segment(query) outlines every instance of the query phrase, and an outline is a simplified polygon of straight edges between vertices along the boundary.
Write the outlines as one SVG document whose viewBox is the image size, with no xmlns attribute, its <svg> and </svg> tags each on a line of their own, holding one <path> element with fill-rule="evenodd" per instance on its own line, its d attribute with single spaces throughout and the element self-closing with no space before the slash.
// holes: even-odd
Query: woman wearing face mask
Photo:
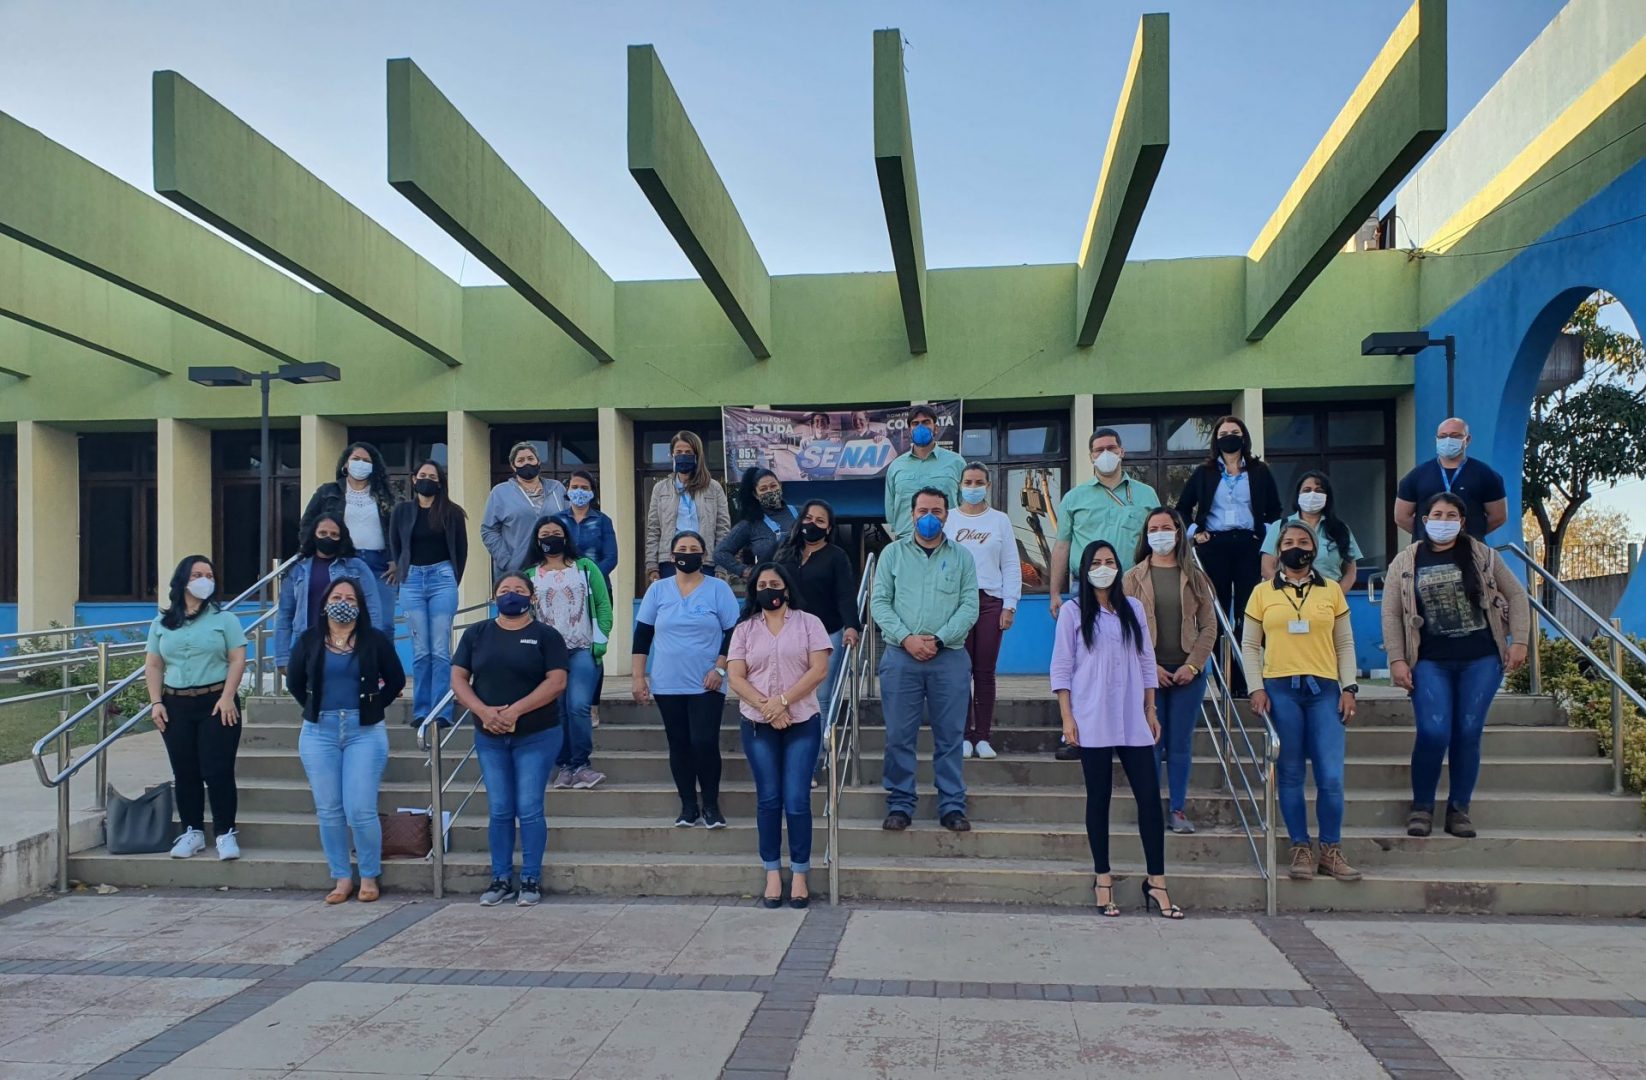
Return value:
<svg viewBox="0 0 1646 1080">
<path fill-rule="evenodd" d="M 594 478 L 588 470 L 579 469 L 573 472 L 567 483 L 567 497 L 570 507 L 565 516 L 571 527 L 571 538 L 582 557 L 592 560 L 600 569 L 608 595 L 612 595 L 611 576 L 618 563 L 618 550 L 613 522 L 601 509 Z M 598 706 L 603 693 L 604 667 L 602 663 L 598 668 L 591 713 L 591 726 L 599 726 Z"/>
<path fill-rule="evenodd" d="M 826 675 L 831 644 L 819 618 L 792 605 L 796 582 L 783 565 L 767 561 L 756 567 L 740 621 L 732 632 L 728 654 L 729 680 L 742 712 L 741 742 L 756 785 L 758 849 L 766 874 L 764 906 L 772 909 L 782 906 L 781 843 L 784 817 L 788 822 L 791 870 L 790 901 L 794 908 L 805 908 L 809 901 L 808 874 L 812 841 L 811 777 L 819 755 L 822 733 L 821 704 L 815 693 Z"/>
<path fill-rule="evenodd" d="M 1183 919 L 1183 911 L 1170 901 L 1164 876 L 1164 830 L 1154 746 L 1161 732 L 1155 713 L 1157 669 L 1142 604 L 1122 591 L 1117 553 L 1109 541 L 1093 540 L 1081 555 L 1074 599 L 1060 607 L 1049 676 L 1061 711 L 1064 740 L 1079 749 L 1087 796 L 1086 829 L 1094 863 L 1094 893 L 1101 915 L 1117 918 L 1109 853 L 1109 817 L 1114 759 L 1118 757 L 1134 794 L 1147 874 L 1142 889 L 1146 909 L 1155 908 L 1164 919 Z"/>
<path fill-rule="evenodd" d="M 1477 835 L 1468 812 L 1480 767 L 1482 730 L 1505 669 L 1513 672 L 1527 661 L 1531 611 L 1523 584 L 1491 547 L 1466 534 L 1468 504 L 1460 497 L 1443 491 L 1430 497 L 1421 508 L 1420 539 L 1395 557 L 1388 568 L 1382 625 L 1393 683 L 1411 696 L 1417 726 L 1411 765 L 1413 801 L 1408 818 L 1409 836 L 1431 835 L 1436 796 L 1442 765 L 1449 758 L 1450 783 L 1444 823 L 1445 832 L 1467 839 Z"/>
<path fill-rule="evenodd" d="M 353 578 L 334 581 L 325 596 L 324 618 L 305 631 L 294 644 L 289 672 L 289 691 L 304 711 L 298 752 L 313 793 L 321 840 L 334 885 L 324 902 L 333 905 L 345 902 L 355 890 L 350 860 L 351 845 L 359 866 L 359 901 L 372 903 L 380 897 L 382 835 L 378 810 L 380 781 L 389 756 L 389 741 L 383 722 L 384 712 L 404 688 L 405 676 L 392 641 L 370 623 L 369 610 L 361 604 L 365 586 Z"/>
<path fill-rule="evenodd" d="M 153 724 L 161 733 L 173 773 L 177 813 L 184 830 L 169 852 L 173 858 L 188 858 L 205 850 L 204 811 L 209 792 L 218 859 L 234 860 L 240 853 L 236 831 L 237 795 L 234 772 L 240 735 L 238 693 L 246 661 L 246 639 L 238 617 L 221 609 L 216 598 L 215 567 L 206 556 L 194 555 L 183 558 L 171 577 L 168 607 L 151 622 L 146 646 L 145 681 Z"/>
<path fill-rule="evenodd" d="M 833 542 L 834 512 L 827 501 L 815 499 L 804 503 L 793 529 L 776 553 L 775 560 L 789 569 L 797 588 L 789 599 L 789 606 L 803 608 L 819 618 L 829 636 L 831 647 L 828 675 L 817 693 L 825 715 L 833 698 L 845 646 L 857 644 L 861 630 L 857 601 L 858 582 L 856 572 L 846 551 Z"/>
<path fill-rule="evenodd" d="M 300 523 L 299 536 L 307 538 L 322 514 L 337 517 L 345 523 L 354 543 L 356 556 L 372 571 L 365 579 L 377 594 L 376 607 L 385 615 L 381 625 L 392 623 L 397 600 L 397 584 L 401 569 L 392 562 L 389 538 L 391 534 L 390 518 L 396 501 L 385 462 L 377 448 L 369 443 L 357 442 L 349 445 L 339 458 L 335 481 L 320 485 L 311 498 Z"/>
<path fill-rule="evenodd" d="M 414 499 L 397 505 L 390 519 L 391 556 L 401 570 L 402 586 L 401 598 L 412 638 L 413 668 L 413 701 L 411 726 L 419 727 L 450 686 L 451 632 L 458 604 L 458 589 L 465 569 L 468 546 L 466 515 L 462 507 L 449 499 L 446 472 L 438 462 L 428 459 L 419 466 L 413 478 Z M 450 722 L 449 705 L 439 718 L 440 723 Z"/>
<path fill-rule="evenodd" d="M 1214 609 L 1216 598 L 1210 582 L 1194 560 L 1181 518 L 1169 507 L 1156 507 L 1148 515 L 1132 568 L 1124 576 L 1124 591 L 1142 604 L 1154 650 L 1158 685 L 1156 699 L 1161 735 L 1156 745 L 1156 765 L 1165 764 L 1169 793 L 1167 827 L 1176 834 L 1191 834 L 1196 830 L 1186 813 L 1186 799 L 1192 760 L 1193 735 L 1205 696 L 1207 668 L 1218 630 Z"/>
<path fill-rule="evenodd" d="M 1195 468 L 1175 508 L 1189 522 L 1198 557 L 1215 589 L 1220 607 L 1228 614 L 1236 636 L 1241 633 L 1241 604 L 1261 579 L 1261 539 L 1269 522 L 1279 520 L 1284 512 L 1271 470 L 1252 451 L 1251 437 L 1243 419 L 1230 415 L 1216 420 L 1210 458 Z M 1244 696 L 1246 688 L 1242 672 L 1231 673 L 1236 696 Z"/>
<path fill-rule="evenodd" d="M 646 522 L 646 559 L 648 582 L 655 582 L 674 573 L 675 564 L 670 546 L 671 538 L 681 532 L 692 532 L 703 538 L 705 560 L 709 559 L 731 528 L 726 492 L 710 475 L 701 439 L 693 431 L 676 432 L 671 444 L 673 472 L 670 478 L 659 481 L 651 489 Z M 707 572 L 711 577 L 715 572 L 715 564 L 707 562 Z"/>
<path fill-rule="evenodd" d="M 523 572 L 533 585 L 535 618 L 559 632 L 568 652 L 568 682 L 560 703 L 565 723 L 551 788 L 591 789 L 606 778 L 590 765 L 593 737 L 590 711 L 612 624 L 612 608 L 603 578 L 596 563 L 580 556 L 565 518 L 548 516 L 537 522 L 538 560 Z"/>
<path fill-rule="evenodd" d="M 481 527 L 482 540 L 491 557 L 493 580 L 535 559 L 535 523 L 542 516 L 562 513 L 567 507 L 566 489 L 558 480 L 541 477 L 541 460 L 533 443 L 522 441 L 511 447 L 507 460 L 513 473 L 512 477 L 494 486 L 488 497 Z"/>
<path fill-rule="evenodd" d="M 1323 472 L 1311 470 L 1304 473 L 1298 479 L 1296 498 L 1297 513 L 1284 520 L 1300 520 L 1314 529 L 1322 544 L 1321 554 L 1314 567 L 1323 577 L 1337 581 L 1346 595 L 1353 591 L 1357 578 L 1357 561 L 1363 556 L 1351 531 L 1335 514 L 1335 501 L 1329 479 Z M 1278 540 L 1282 521 L 1269 524 L 1262 548 L 1262 571 L 1264 579 L 1271 579 L 1278 570 Z"/>
<path fill-rule="evenodd" d="M 279 594 L 275 628 L 275 659 L 278 667 L 286 668 L 291 642 L 307 628 L 320 622 L 327 592 L 337 579 L 347 577 L 366 582 L 373 580 L 370 567 L 357 556 L 348 528 L 339 516 L 322 513 L 315 521 L 311 531 L 300 547 L 300 557 L 285 573 Z M 373 625 L 391 625 L 384 618 L 377 589 L 367 587 L 365 600 Z"/>
<path fill-rule="evenodd" d="M 975 462 L 965 465 L 959 490 L 960 502 L 956 512 L 948 515 L 944 528 L 948 538 L 971 554 L 977 571 L 980 609 L 978 618 L 966 639 L 966 650 L 971 660 L 972 694 L 970 711 L 961 756 L 991 759 L 997 755 L 990 741 L 996 697 L 996 668 L 1003 634 L 1012 626 L 1022 589 L 1021 563 L 1014 529 L 1006 513 L 989 506 L 989 473 L 986 465 Z"/>
<path fill-rule="evenodd" d="M 473 715 L 475 747 L 489 801 L 488 839 L 493 879 L 478 901 L 484 906 L 496 906 L 513 899 L 520 907 L 541 902 L 543 861 L 547 840 L 544 800 L 549 771 L 563 735 L 557 701 L 567 685 L 567 653 L 558 631 L 532 618 L 532 586 L 523 575 L 507 572 L 493 590 L 498 616 L 466 628 L 453 658 L 452 689 L 460 705 Z M 514 873 L 514 850 L 517 827 L 522 850 L 517 886 Z"/>
<path fill-rule="evenodd" d="M 734 573 L 746 583 L 752 580 L 753 566 L 772 560 L 783 537 L 794 528 L 797 518 L 794 508 L 784 502 L 781 484 L 771 469 L 749 468 L 743 474 L 739 492 L 740 520 L 715 547 L 715 565 L 729 574 Z"/>
<path fill-rule="evenodd" d="M 671 539 L 674 573 L 648 587 L 636 614 L 631 671 L 633 697 L 638 704 L 656 698 L 668 744 L 671 771 L 682 805 L 675 827 L 689 827 L 702 823 L 712 830 L 728 824 L 719 807 L 719 789 L 722 767 L 719 734 L 724 711 L 726 668 L 730 634 L 739 617 L 738 604 L 728 584 L 704 573 L 705 540 L 695 532 L 680 532 Z M 648 676 L 648 653 L 652 667 Z"/>
<path fill-rule="evenodd" d="M 1245 670 L 1262 677 L 1262 687 L 1251 690 L 1251 711 L 1270 717 L 1281 743 L 1276 776 L 1280 811 L 1291 839 L 1290 878 L 1310 881 L 1319 873 L 1344 881 L 1358 881 L 1362 875 L 1345 858 L 1341 845 L 1344 798 L 1345 729 L 1356 712 L 1355 654 L 1347 602 L 1339 586 L 1313 569 L 1320 548 L 1315 532 L 1307 525 L 1294 520 L 1280 527 L 1278 575 L 1254 589 L 1246 608 L 1242 645 Z M 1312 767 L 1316 785 L 1320 848 L 1317 856 L 1311 842 L 1303 787 L 1306 763 Z"/>
</svg>

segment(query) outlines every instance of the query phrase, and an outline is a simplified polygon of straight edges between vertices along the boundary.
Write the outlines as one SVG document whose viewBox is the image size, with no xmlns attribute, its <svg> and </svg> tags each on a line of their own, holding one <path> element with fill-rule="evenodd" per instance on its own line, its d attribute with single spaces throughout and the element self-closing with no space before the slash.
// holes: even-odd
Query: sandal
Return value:
<svg viewBox="0 0 1646 1080">
<path fill-rule="evenodd" d="M 1113 902 L 1113 884 L 1104 884 L 1094 879 L 1094 890 L 1095 898 L 1099 908 L 1100 916 L 1111 918 L 1116 918 L 1121 914 L 1120 909 Z M 1107 901 L 1101 895 L 1106 891 L 1109 895 Z"/>
<path fill-rule="evenodd" d="M 377 902 L 381 894 L 380 887 L 375 880 L 363 880 L 359 887 L 358 900 L 363 903 Z"/>
<path fill-rule="evenodd" d="M 1160 917 L 1172 920 L 1180 920 L 1186 917 L 1180 907 L 1172 903 L 1164 886 L 1152 886 L 1146 878 L 1142 886 L 1146 912 L 1150 910 L 1151 906 L 1158 909 Z M 1160 896 L 1165 896 L 1165 901 L 1160 900 Z"/>
<path fill-rule="evenodd" d="M 353 893 L 354 885 L 352 879 L 346 882 L 335 884 L 333 890 L 324 897 L 324 902 L 329 905 L 335 905 L 347 902 Z"/>
</svg>

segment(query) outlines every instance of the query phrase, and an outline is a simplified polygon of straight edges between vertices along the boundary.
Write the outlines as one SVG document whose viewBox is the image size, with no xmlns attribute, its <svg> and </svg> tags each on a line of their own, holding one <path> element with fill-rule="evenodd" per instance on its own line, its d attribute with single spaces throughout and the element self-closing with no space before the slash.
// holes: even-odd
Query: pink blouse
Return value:
<svg viewBox="0 0 1646 1080">
<path fill-rule="evenodd" d="M 819 617 L 806 612 L 789 609 L 785 614 L 782 630 L 774 636 L 768 628 L 764 614 L 759 614 L 738 624 L 733 630 L 727 661 L 742 660 L 747 666 L 747 679 L 763 696 L 772 697 L 792 686 L 809 670 L 811 652 L 832 650 L 832 645 Z M 815 689 L 803 698 L 790 700 L 789 715 L 793 722 L 804 722 L 821 713 Z M 753 723 L 765 723 L 756 702 L 739 701 L 740 712 Z"/>
</svg>

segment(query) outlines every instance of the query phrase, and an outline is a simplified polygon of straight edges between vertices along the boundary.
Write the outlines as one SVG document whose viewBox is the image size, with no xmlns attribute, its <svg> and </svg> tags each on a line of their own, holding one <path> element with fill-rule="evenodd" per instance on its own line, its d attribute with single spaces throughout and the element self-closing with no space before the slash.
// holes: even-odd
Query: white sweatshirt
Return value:
<svg viewBox="0 0 1646 1080">
<path fill-rule="evenodd" d="M 944 531 L 949 539 L 971 553 L 975 562 L 979 589 L 991 596 L 1000 599 L 1006 609 L 1015 610 L 1022 592 L 1022 569 L 1013 526 L 1005 512 L 991 508 L 974 517 L 957 508 L 948 513 Z"/>
</svg>

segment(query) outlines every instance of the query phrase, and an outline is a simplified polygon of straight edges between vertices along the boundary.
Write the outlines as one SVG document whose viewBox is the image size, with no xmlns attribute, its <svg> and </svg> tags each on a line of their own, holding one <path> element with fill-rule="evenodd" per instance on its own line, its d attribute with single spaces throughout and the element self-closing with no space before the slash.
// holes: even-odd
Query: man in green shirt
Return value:
<svg viewBox="0 0 1646 1080">
<path fill-rule="evenodd" d="M 908 509 L 916 492 L 923 488 L 932 488 L 944 494 L 951 505 L 957 501 L 965 460 L 961 455 L 937 446 L 935 409 L 926 405 L 915 405 L 908 412 L 911 449 L 893 460 L 885 473 L 884 503 L 886 527 L 895 539 L 907 536 L 914 524 Z"/>
<path fill-rule="evenodd" d="M 1096 476 L 1093 480 L 1066 493 L 1060 502 L 1057 540 L 1052 553 L 1050 572 L 1050 612 L 1054 620 L 1061 606 L 1070 562 L 1077 563 L 1089 543 L 1102 538 L 1115 546 L 1122 573 L 1130 566 L 1149 512 L 1161 503 L 1153 487 L 1125 475 L 1123 467 L 1124 450 L 1117 430 L 1108 427 L 1096 429 L 1088 442 Z"/>
<path fill-rule="evenodd" d="M 969 831 L 962 759 L 962 742 L 970 706 L 971 664 L 964 643 L 980 612 L 975 562 L 971 554 L 946 538 L 943 526 L 949 510 L 949 496 L 934 488 L 922 488 L 911 497 L 906 536 L 881 551 L 872 589 L 871 612 L 887 643 L 878 669 L 886 735 L 883 776 L 888 811 L 882 828 L 900 832 L 910 825 L 916 805 L 917 739 L 923 713 L 929 715 L 933 736 L 933 762 L 941 825 L 953 832 Z"/>
</svg>

